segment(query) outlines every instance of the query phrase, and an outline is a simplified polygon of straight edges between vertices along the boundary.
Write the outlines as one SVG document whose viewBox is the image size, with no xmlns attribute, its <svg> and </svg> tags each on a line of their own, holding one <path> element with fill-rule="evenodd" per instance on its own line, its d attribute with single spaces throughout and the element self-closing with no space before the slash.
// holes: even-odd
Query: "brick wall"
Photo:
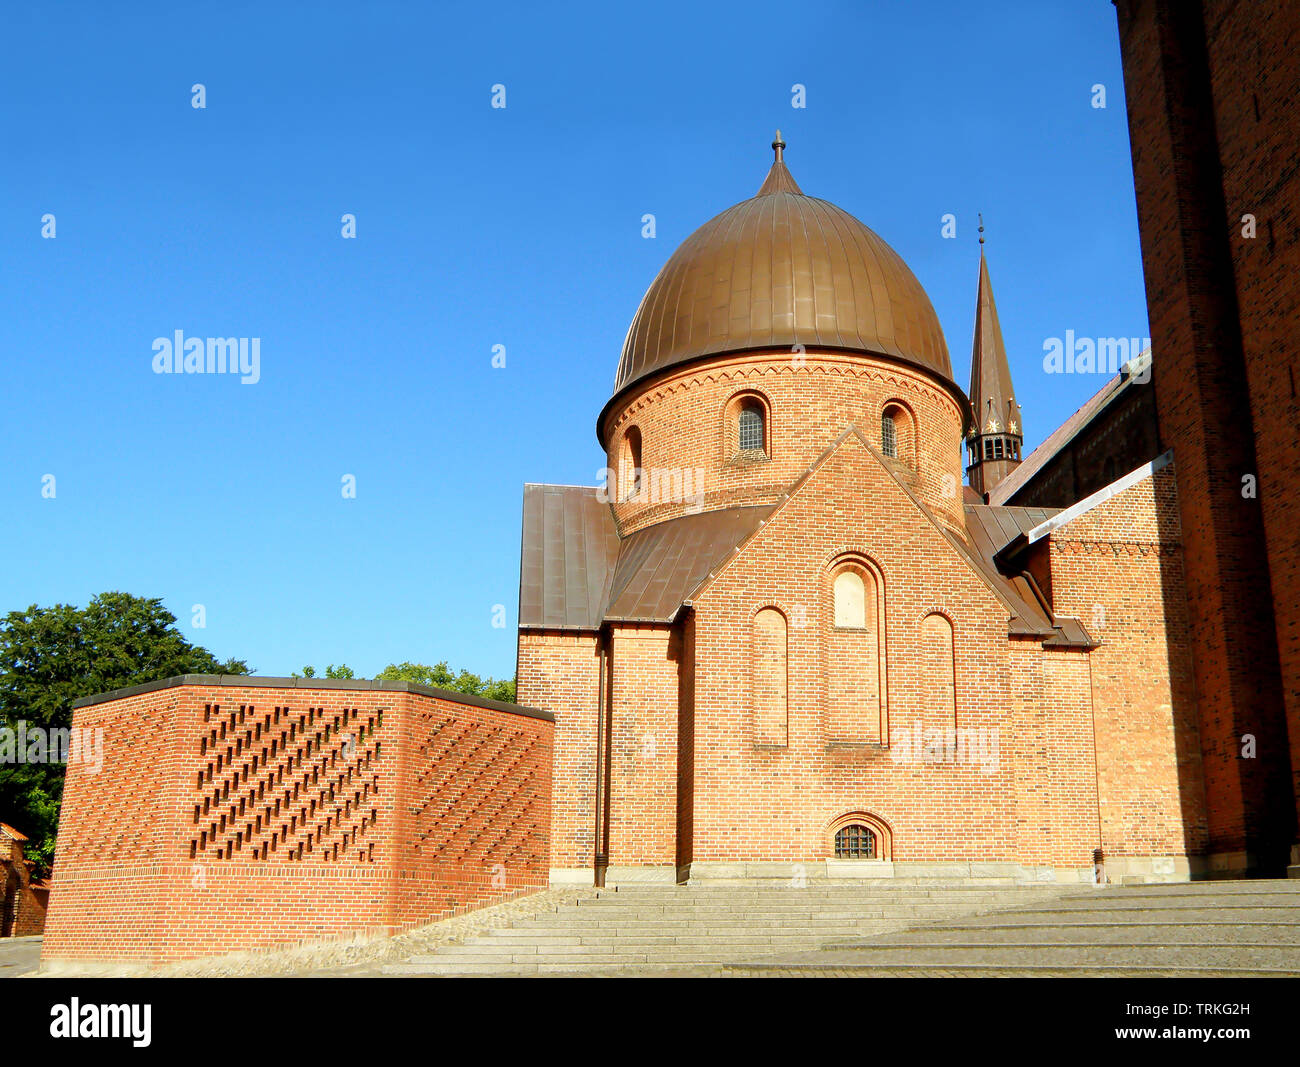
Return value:
<svg viewBox="0 0 1300 1067">
<path fill-rule="evenodd" d="M 552 819 L 552 865 L 561 868 L 592 868 L 595 855 L 595 788 L 597 764 L 597 710 L 600 682 L 600 660 L 596 636 L 591 633 L 555 633 L 521 630 L 518 644 L 517 697 L 522 703 L 547 710 L 555 715 L 554 746 L 555 777 Z"/>
<path fill-rule="evenodd" d="M 10 838 L 0 829 L 0 936 L 30 936 L 42 933 L 46 915 L 45 891 L 33 889 L 21 842 Z"/>
<path fill-rule="evenodd" d="M 1300 8 L 1284 0 L 1232 3 L 1222 0 L 1121 0 L 1117 3 L 1153 349 L 1155 394 L 1163 445 L 1174 449 L 1178 467 L 1179 502 L 1209 817 L 1209 849 L 1220 854 L 1241 853 L 1257 870 L 1280 871 L 1295 836 L 1300 758 L 1300 510 L 1294 492 L 1300 465 L 1294 439 L 1297 420 L 1295 330 L 1300 242 L 1296 241 L 1300 180 L 1293 165 L 1300 134 L 1294 101 L 1300 88 Z M 1258 756 L 1249 764 L 1238 758 L 1246 734 L 1257 740 Z M 1246 476 L 1258 478 L 1258 497 L 1242 495 Z M 1255 215 L 1256 237 L 1242 233 L 1245 214 Z"/>
<path fill-rule="evenodd" d="M 270 679 L 229 686 L 203 679 L 135 692 L 75 708 L 73 728 L 104 730 L 104 766 L 96 774 L 84 763 L 68 765 L 43 961 L 121 960 L 158 962 L 364 933 L 386 933 L 548 884 L 552 724 L 547 717 L 508 705 L 392 683 L 365 683 L 353 688 Z"/>
<path fill-rule="evenodd" d="M 851 422 L 879 443 L 882 412 L 891 405 L 905 406 L 915 426 L 904 431 L 903 453 L 912 452 L 917 493 L 953 528 L 962 525 L 961 413 L 953 396 L 924 374 L 871 356 L 808 352 L 797 367 L 788 349 L 708 360 L 661 377 L 609 414 L 604 429 L 611 467 L 616 466 L 624 430 L 634 425 L 642 435 L 642 466 L 651 469 L 703 469 L 705 508 L 773 502 Z M 733 426 L 725 416 L 730 399 L 746 390 L 761 393 L 769 412 L 769 462 L 734 463 Z M 647 499 L 615 504 L 614 511 L 623 534 L 686 512 L 690 504 Z"/>
<path fill-rule="evenodd" d="M 850 436 L 699 594 L 694 604 L 695 670 L 693 857 L 695 861 L 808 860 L 832 855 L 832 821 L 848 811 L 868 811 L 891 825 L 894 861 L 979 860 L 1021 862 L 1028 855 L 1059 866 L 1088 866 L 1096 839 L 1096 813 L 1085 655 L 1076 655 L 1068 669 L 1054 670 L 1046 714 L 1036 692 L 1018 703 L 1034 707 L 1042 743 L 1026 744 L 1013 695 L 1021 677 L 1012 647 L 1041 673 L 1040 659 L 1062 660 L 1036 643 L 1008 642 L 1006 610 L 934 526 L 903 493 L 879 460 Z M 883 576 L 889 745 L 836 743 L 830 732 L 827 680 L 832 622 L 827 590 L 835 563 L 846 552 L 868 557 Z M 937 610 L 953 621 L 957 723 L 997 731 L 999 758 L 986 774 L 979 763 L 896 761 L 915 726 L 934 725 L 923 635 L 925 618 Z M 789 741 L 784 748 L 757 744 L 748 725 L 747 685 L 751 617 L 764 604 L 775 604 L 789 617 Z M 1041 792 L 1040 810 L 1021 828 L 1017 801 L 1029 781 Z"/>
<path fill-rule="evenodd" d="M 1108 855 L 1162 856 L 1201 853 L 1207 847 L 1205 804 L 1174 468 L 1171 463 L 1062 526 L 1049 536 L 1055 610 L 1081 618 L 1101 644 L 1088 658 L 1095 722 L 1103 846 Z"/>
</svg>

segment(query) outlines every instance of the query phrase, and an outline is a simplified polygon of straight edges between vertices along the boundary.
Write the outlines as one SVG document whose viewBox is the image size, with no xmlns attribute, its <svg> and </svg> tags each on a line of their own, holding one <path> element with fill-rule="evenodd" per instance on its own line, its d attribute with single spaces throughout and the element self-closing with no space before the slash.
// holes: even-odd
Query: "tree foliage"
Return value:
<svg viewBox="0 0 1300 1067">
<path fill-rule="evenodd" d="M 84 609 L 64 604 L 10 612 L 0 620 L 0 727 L 16 728 L 20 720 L 47 729 L 71 727 L 71 704 L 76 698 L 182 674 L 249 674 L 245 661 L 231 659 L 221 662 L 204 648 L 191 644 L 175 625 L 176 619 L 157 598 L 143 598 L 120 592 L 106 592 L 94 597 Z M 0 764 L 0 819 L 29 835 L 28 858 L 36 860 L 38 874 L 45 873 L 52 857 L 64 771 L 63 764 Z"/>
<path fill-rule="evenodd" d="M 513 679 L 503 679 L 483 678 L 465 670 L 453 672 L 446 662 L 442 661 L 432 666 L 407 662 L 391 664 L 378 674 L 377 678 L 387 680 L 401 680 L 512 703 L 515 702 L 516 684 Z"/>
</svg>

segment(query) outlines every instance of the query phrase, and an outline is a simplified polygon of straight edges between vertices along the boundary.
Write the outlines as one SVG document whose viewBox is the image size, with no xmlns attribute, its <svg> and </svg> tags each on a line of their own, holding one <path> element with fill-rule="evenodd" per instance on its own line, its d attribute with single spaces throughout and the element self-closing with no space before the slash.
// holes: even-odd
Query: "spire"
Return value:
<svg viewBox="0 0 1300 1067">
<path fill-rule="evenodd" d="M 802 192 L 784 163 L 783 154 L 786 144 L 782 138 L 781 132 L 778 128 L 771 146 L 775 155 L 774 161 L 765 181 L 756 195 L 762 196 L 780 192 L 802 195 Z"/>
<path fill-rule="evenodd" d="M 984 229 L 981 216 L 979 230 L 980 258 L 971 370 L 970 399 L 973 407 L 974 423 L 968 444 L 971 451 L 971 463 L 968 469 L 971 485 L 982 493 L 986 493 L 1019 463 L 1023 433 L 1020 408 L 1016 400 L 984 250 Z"/>
</svg>

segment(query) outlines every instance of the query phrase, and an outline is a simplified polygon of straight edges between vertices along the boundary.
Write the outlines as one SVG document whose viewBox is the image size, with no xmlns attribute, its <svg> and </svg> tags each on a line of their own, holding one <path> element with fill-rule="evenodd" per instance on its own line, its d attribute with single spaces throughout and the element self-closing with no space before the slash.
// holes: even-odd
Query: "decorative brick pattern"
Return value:
<svg viewBox="0 0 1300 1067">
<path fill-rule="evenodd" d="M 365 933 L 389 932 L 547 885 L 553 725 L 548 719 L 417 692 L 186 683 L 84 706 L 74 711 L 74 727 L 105 729 L 105 760 L 99 775 L 76 763 L 68 767 L 43 960 L 131 960 L 151 963 Z"/>
</svg>

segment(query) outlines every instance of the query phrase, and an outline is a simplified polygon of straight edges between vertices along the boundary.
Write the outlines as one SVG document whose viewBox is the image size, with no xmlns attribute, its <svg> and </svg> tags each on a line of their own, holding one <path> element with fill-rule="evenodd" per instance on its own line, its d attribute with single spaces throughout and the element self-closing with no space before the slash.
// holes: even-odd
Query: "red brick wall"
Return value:
<svg viewBox="0 0 1300 1067">
<path fill-rule="evenodd" d="M 193 682 L 85 706 L 74 711 L 74 727 L 105 730 L 104 765 L 96 775 L 83 763 L 68 766 L 43 960 L 129 960 L 157 962 L 327 938 L 357 932 L 385 932 L 546 885 L 548 869 L 552 724 L 543 718 L 426 694 L 393 690 L 219 685 Z"/>
<path fill-rule="evenodd" d="M 40 934 L 43 930 L 46 914 L 45 894 L 32 888 L 21 842 L 10 840 L 0 833 L 0 935 L 20 937 Z"/>
<path fill-rule="evenodd" d="M 693 856 L 695 861 L 808 860 L 832 854 L 831 822 L 846 811 L 871 811 L 892 826 L 895 861 L 981 860 L 1019 862 L 1028 854 L 1058 866 L 1087 867 L 1096 841 L 1095 785 L 1085 655 L 1077 653 L 1065 668 L 1053 667 L 1046 714 L 1038 710 L 1042 744 L 1026 745 L 1012 699 L 1020 678 L 1007 635 L 1007 611 L 940 533 L 855 438 L 850 438 L 814 473 L 696 598 Z M 922 628 L 925 617 L 938 609 L 954 621 L 957 723 L 999 730 L 998 767 L 986 775 L 977 764 L 899 763 L 879 744 L 835 744 L 829 733 L 825 658 L 831 620 L 826 587 L 834 562 L 846 551 L 870 557 L 883 573 L 890 748 L 900 750 L 906 730 L 932 722 Z M 785 749 L 756 745 L 747 723 L 746 685 L 752 612 L 767 602 L 780 606 L 792 623 L 789 634 L 790 741 Z M 1042 803 L 1023 833 L 1016 806 L 1024 781 L 1037 783 Z M 1032 644 L 1017 656 L 1056 663 L 1069 658 Z"/>
<path fill-rule="evenodd" d="M 788 349 L 711 360 L 662 376 L 609 415 L 605 430 L 611 468 L 615 466 L 624 429 L 635 425 L 642 434 L 642 464 L 649 469 L 704 469 L 705 509 L 773 502 L 851 422 L 879 444 L 882 411 L 892 403 L 906 405 L 917 426 L 904 432 L 903 452 L 915 449 L 916 491 L 950 526 L 962 525 L 961 413 L 953 396 L 922 373 L 866 356 L 808 352 L 798 367 Z M 730 398 L 740 391 L 761 391 L 770 410 L 769 440 L 770 462 L 730 464 L 732 427 L 724 415 Z M 686 512 L 688 504 L 646 500 L 615 504 L 615 514 L 623 534 Z"/>
<path fill-rule="evenodd" d="M 597 640 L 595 634 L 549 633 L 522 629 L 518 644 L 517 697 L 521 703 L 551 711 L 555 717 L 555 768 L 552 825 L 552 865 L 561 868 L 593 868 L 595 853 L 595 788 L 597 761 L 597 709 L 600 668 Z"/>
<path fill-rule="evenodd" d="M 1170 464 L 1086 512 L 1049 535 L 1056 611 L 1081 618 L 1101 645 L 1090 654 L 1090 677 L 1095 717 L 1103 845 L 1108 855 L 1168 856 L 1203 852 L 1206 846 L 1205 801 L 1191 657 L 1191 640 L 1180 544 L 1174 467 Z"/>
<path fill-rule="evenodd" d="M 611 866 L 672 865 L 676 864 L 678 683 L 682 648 L 679 633 L 666 626 L 619 625 L 611 627 L 610 652 L 613 668 L 611 690 L 611 750 L 609 816 L 609 862 Z"/>
<path fill-rule="evenodd" d="M 1209 848 L 1218 853 L 1249 852 L 1260 870 L 1279 870 L 1296 835 L 1297 774 L 1300 770 L 1300 508 L 1293 493 L 1300 467 L 1294 439 L 1297 421 L 1295 332 L 1300 244 L 1296 239 L 1300 181 L 1293 164 L 1300 141 L 1300 119 L 1293 104 L 1300 89 L 1300 8 L 1289 2 L 1118 0 L 1118 12 L 1153 348 L 1155 392 L 1162 442 L 1175 450 L 1205 778 L 1209 811 Z M 1257 740 L 1257 759 L 1241 760 L 1242 738 L 1249 733 Z M 1242 497 L 1242 478 L 1258 477 L 1258 499 Z M 1244 214 L 1256 216 L 1257 237 L 1242 236 Z"/>
</svg>

